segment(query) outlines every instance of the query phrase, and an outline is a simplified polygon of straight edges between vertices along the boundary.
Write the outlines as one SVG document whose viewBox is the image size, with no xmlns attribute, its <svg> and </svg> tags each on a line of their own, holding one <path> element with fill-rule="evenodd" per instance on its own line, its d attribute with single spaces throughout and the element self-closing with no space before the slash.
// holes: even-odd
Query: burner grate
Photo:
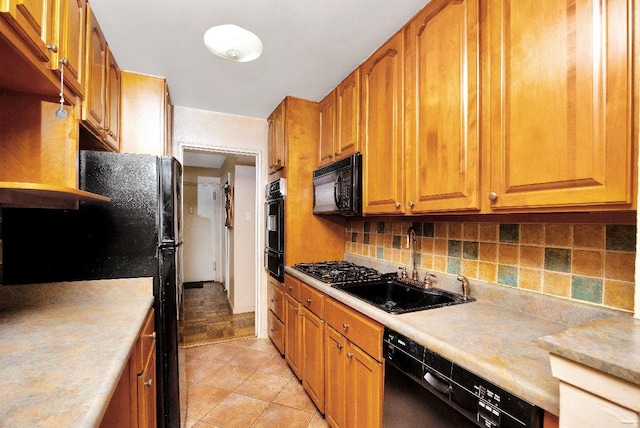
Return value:
<svg viewBox="0 0 640 428">
<path fill-rule="evenodd" d="M 362 282 L 376 280 L 381 278 L 381 274 L 375 269 L 363 266 L 356 265 L 352 263 L 343 261 L 327 261 L 329 262 L 305 263 L 294 264 L 294 268 L 314 278 L 326 283 L 331 283 L 335 284 L 339 283 Z"/>
</svg>

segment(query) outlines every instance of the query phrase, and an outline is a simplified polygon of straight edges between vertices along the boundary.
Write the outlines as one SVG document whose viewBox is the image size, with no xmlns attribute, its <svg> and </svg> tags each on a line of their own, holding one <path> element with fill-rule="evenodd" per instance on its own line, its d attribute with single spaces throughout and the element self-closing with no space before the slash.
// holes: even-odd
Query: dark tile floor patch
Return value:
<svg viewBox="0 0 640 428">
<path fill-rule="evenodd" d="M 233 315 L 222 284 L 215 282 L 201 282 L 203 288 L 184 288 L 184 326 L 180 331 L 185 347 L 193 346 L 239 338 L 255 336 L 255 312 L 237 314 Z"/>
</svg>

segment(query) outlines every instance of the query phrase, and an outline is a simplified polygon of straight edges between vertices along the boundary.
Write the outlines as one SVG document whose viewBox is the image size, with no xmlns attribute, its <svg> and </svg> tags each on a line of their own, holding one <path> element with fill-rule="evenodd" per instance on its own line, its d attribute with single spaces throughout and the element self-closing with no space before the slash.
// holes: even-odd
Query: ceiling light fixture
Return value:
<svg viewBox="0 0 640 428">
<path fill-rule="evenodd" d="M 263 48 L 261 40 L 253 33 L 241 27 L 231 24 L 226 24 L 209 28 L 204 35 L 204 43 L 211 53 L 219 57 L 230 61 L 239 62 L 247 62 L 255 60 L 261 55 Z"/>
</svg>

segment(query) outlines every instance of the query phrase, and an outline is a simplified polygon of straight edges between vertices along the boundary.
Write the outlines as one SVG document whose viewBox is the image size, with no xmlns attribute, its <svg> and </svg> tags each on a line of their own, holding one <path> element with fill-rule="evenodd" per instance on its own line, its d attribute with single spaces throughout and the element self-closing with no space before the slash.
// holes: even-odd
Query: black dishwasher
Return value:
<svg viewBox="0 0 640 428">
<path fill-rule="evenodd" d="M 385 427 L 409 427 L 424 426 L 436 428 L 453 427 L 475 427 L 532 428 L 541 427 L 541 409 L 485 380 L 410 339 L 385 327 L 384 339 L 385 375 L 383 421 Z"/>
</svg>

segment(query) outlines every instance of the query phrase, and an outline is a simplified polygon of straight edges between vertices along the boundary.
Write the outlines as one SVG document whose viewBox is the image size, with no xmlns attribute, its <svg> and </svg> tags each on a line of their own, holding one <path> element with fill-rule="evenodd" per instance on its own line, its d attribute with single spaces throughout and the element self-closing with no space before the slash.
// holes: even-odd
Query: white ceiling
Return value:
<svg viewBox="0 0 640 428">
<path fill-rule="evenodd" d="M 124 69 L 168 78 L 172 104 L 213 111 L 262 118 L 266 118 L 282 99 L 288 95 L 319 101 L 425 5 L 428 0 L 186 0 L 89 0 L 119 66 Z M 264 52 L 260 58 L 251 63 L 234 63 L 214 57 L 203 45 L 203 35 L 210 26 L 229 23 L 239 25 L 253 32 L 263 40 Z"/>
</svg>

